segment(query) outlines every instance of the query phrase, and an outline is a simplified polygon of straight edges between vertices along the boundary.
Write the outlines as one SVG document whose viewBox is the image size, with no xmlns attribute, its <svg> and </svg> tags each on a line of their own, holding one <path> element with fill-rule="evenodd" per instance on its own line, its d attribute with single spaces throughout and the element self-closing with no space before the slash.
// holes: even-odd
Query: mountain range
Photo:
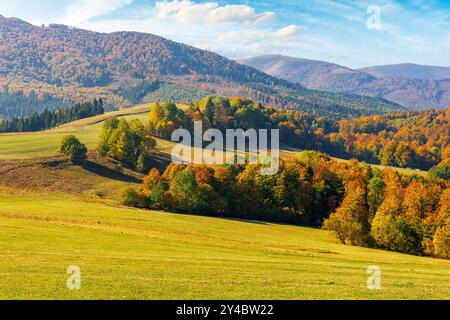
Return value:
<svg viewBox="0 0 450 320">
<path fill-rule="evenodd" d="M 450 68 L 409 64 L 403 64 L 371 67 L 355 70 L 335 64 L 322 61 L 311 60 L 275 55 L 267 55 L 240 60 L 240 63 L 256 68 L 269 74 L 301 85 L 307 88 L 332 92 L 354 94 L 382 98 L 399 104 L 409 109 L 415 109 L 446 108 L 450 107 Z"/>
<path fill-rule="evenodd" d="M 2 95 L 8 95 L 8 99 L 0 99 L 0 101 L 14 101 L 14 94 L 36 97 L 66 104 L 101 96 L 109 107 L 125 107 L 138 103 L 159 100 L 171 100 L 177 102 L 189 102 L 208 95 L 243 96 L 265 104 L 314 112 L 320 115 L 343 117 L 403 110 L 398 104 L 383 99 L 349 94 L 340 94 L 308 89 L 297 83 L 275 77 L 254 68 L 239 63 L 214 53 L 171 41 L 152 34 L 130 32 L 100 33 L 73 28 L 63 25 L 36 26 L 15 18 L 5 18 L 0 15 L 0 76 Z M 25 115 L 37 109 L 21 110 L 19 104 L 14 108 L 10 106 L 9 116 L 20 113 Z M 0 105 L 0 117 L 5 106 Z M 27 105 L 33 104 L 28 100 Z"/>
</svg>

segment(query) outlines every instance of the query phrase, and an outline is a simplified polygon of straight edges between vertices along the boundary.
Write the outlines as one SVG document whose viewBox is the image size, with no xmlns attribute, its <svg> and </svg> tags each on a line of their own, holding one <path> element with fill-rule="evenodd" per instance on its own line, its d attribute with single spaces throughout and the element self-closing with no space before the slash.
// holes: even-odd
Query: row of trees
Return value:
<svg viewBox="0 0 450 320">
<path fill-rule="evenodd" d="M 94 99 L 93 102 L 80 103 L 68 109 L 60 109 L 52 111 L 47 110 L 41 113 L 34 113 L 33 115 L 25 117 L 18 117 L 7 120 L 0 121 L 0 133 L 11 132 L 31 132 L 44 130 L 56 127 L 63 124 L 82 119 L 102 114 L 105 112 L 102 98 L 101 100 Z"/>
<path fill-rule="evenodd" d="M 283 160 L 279 173 L 272 176 L 262 176 L 259 166 L 191 166 L 171 164 L 162 174 L 156 169 L 152 169 L 139 190 L 128 189 L 124 194 L 124 203 L 132 206 L 198 214 L 298 223 L 314 226 L 320 226 L 335 231 L 341 241 L 349 244 L 383 248 L 412 254 L 450 257 L 450 199 L 449 184 L 441 180 L 430 180 L 416 176 L 412 177 L 399 175 L 396 171 L 387 170 L 382 172 L 355 161 L 346 164 L 337 162 L 318 152 L 305 152 L 300 157 Z"/>
<path fill-rule="evenodd" d="M 366 116 L 351 120 L 336 121 L 293 110 L 286 110 L 270 107 L 265 107 L 250 100 L 238 98 L 210 97 L 193 104 L 184 112 L 171 103 L 155 104 L 152 108 L 149 120 L 149 133 L 168 140 L 173 130 L 181 127 L 192 130 L 193 121 L 202 121 L 204 129 L 213 128 L 221 130 L 237 128 L 248 129 L 280 129 L 280 138 L 282 143 L 298 148 L 318 150 L 334 156 L 349 159 L 354 158 L 374 164 L 428 170 L 432 167 L 441 164 L 436 173 L 441 177 L 445 177 L 450 159 L 450 110 L 401 113 L 394 113 L 383 116 Z"/>
<path fill-rule="evenodd" d="M 261 174 L 261 167 L 256 165 L 228 165 L 212 167 L 206 166 L 190 166 L 171 163 L 162 175 L 158 169 L 152 169 L 145 179 L 141 189 L 136 198 L 130 198 L 128 203 L 145 208 L 170 210 L 180 212 L 257 219 L 306 224 L 316 226 L 320 226 L 323 220 L 334 210 L 343 198 L 344 192 L 342 179 L 327 169 L 330 159 L 327 155 L 311 152 L 307 152 L 299 159 L 283 162 L 280 171 L 277 175 L 266 176 Z M 327 172 L 320 172 L 323 168 Z"/>
<path fill-rule="evenodd" d="M 122 118 L 120 120 L 115 118 L 109 120 L 104 123 L 97 150 L 100 155 L 112 157 L 140 171 L 146 170 L 147 166 L 147 160 L 152 150 L 156 145 L 156 141 L 150 136 L 142 123 L 138 120 L 133 120 L 129 122 Z"/>
</svg>

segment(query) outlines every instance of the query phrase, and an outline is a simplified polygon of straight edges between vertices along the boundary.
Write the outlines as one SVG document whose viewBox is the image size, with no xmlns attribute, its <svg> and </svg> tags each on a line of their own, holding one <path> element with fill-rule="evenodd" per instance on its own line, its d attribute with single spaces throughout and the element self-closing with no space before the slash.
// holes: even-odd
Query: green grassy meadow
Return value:
<svg viewBox="0 0 450 320">
<path fill-rule="evenodd" d="M 315 229 L 261 222 L 183 215 L 127 208 L 118 205 L 118 196 L 123 186 L 138 185 L 139 180 L 126 171 L 112 174 L 108 171 L 72 166 L 57 157 L 59 144 L 64 134 L 73 133 L 91 149 L 95 148 L 104 120 L 113 116 L 146 120 L 149 104 L 118 112 L 78 121 L 47 132 L 0 135 L 0 299 L 450 299 L 450 261 L 341 245 L 330 232 Z M 66 288 L 67 269 L 71 264 L 82 268 L 81 290 L 70 290 Z M 367 286 L 367 268 L 372 265 L 380 266 L 382 271 L 382 289 L 370 291 Z M 167 153 L 172 144 L 158 140 L 158 149 Z"/>
<path fill-rule="evenodd" d="M 46 197 L 0 195 L 0 202 L 0 299 L 383 299 L 429 299 L 450 298 L 450 261 L 410 256 L 389 252 L 339 245 L 329 232 L 300 227 L 154 212 L 117 207 L 70 198 L 66 199 Z M 367 267 L 371 265 L 379 265 L 382 271 L 382 290 L 367 290 Z M 67 270 L 68 265 L 81 266 L 81 290 L 71 291 L 66 288 Z"/>
</svg>

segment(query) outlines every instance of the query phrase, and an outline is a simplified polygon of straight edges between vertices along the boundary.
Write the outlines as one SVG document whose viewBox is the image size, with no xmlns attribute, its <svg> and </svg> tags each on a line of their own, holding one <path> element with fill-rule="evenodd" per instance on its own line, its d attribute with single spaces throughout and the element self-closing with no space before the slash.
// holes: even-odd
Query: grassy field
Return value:
<svg viewBox="0 0 450 320">
<path fill-rule="evenodd" d="M 417 257 L 382 251 L 340 245 L 328 232 L 298 227 L 136 210 L 83 201 L 70 197 L 64 199 L 44 196 L 1 194 L 0 202 L 0 299 L 304 299 L 450 299 L 450 261 Z M 73 291 L 66 289 L 67 268 L 70 264 L 80 266 L 82 275 L 81 290 Z M 382 271 L 382 290 L 367 290 L 367 268 L 371 265 L 379 265 Z"/>
</svg>

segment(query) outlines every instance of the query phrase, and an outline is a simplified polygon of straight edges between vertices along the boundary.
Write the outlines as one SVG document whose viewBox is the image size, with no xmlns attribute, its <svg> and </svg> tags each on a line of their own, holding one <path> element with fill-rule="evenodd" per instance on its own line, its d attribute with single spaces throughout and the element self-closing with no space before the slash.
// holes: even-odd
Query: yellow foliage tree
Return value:
<svg viewBox="0 0 450 320">
<path fill-rule="evenodd" d="M 157 101 L 152 107 L 149 116 L 149 127 L 150 133 L 154 134 L 155 133 L 154 131 L 157 127 L 160 122 L 163 118 L 164 117 L 163 112 L 163 111 L 160 104 Z"/>
<path fill-rule="evenodd" d="M 369 230 L 369 212 L 366 199 L 366 188 L 360 184 L 360 181 L 355 180 L 349 183 L 347 194 L 339 208 L 324 223 L 324 228 L 335 232 L 342 243 L 344 244 L 348 241 L 353 245 L 363 245 L 367 243 L 367 241 Z"/>
</svg>

